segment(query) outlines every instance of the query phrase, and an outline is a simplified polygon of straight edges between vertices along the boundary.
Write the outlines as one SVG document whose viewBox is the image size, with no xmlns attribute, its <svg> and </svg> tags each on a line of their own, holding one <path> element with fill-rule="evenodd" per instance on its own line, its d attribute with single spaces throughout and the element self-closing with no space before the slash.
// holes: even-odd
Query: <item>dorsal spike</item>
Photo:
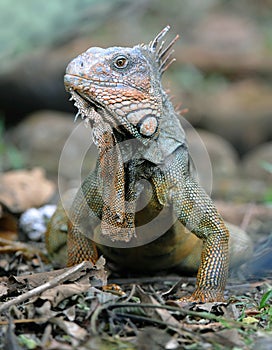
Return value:
<svg viewBox="0 0 272 350">
<path fill-rule="evenodd" d="M 149 43 L 148 48 L 154 55 L 156 57 L 154 57 L 157 63 L 158 63 L 160 75 L 161 74 L 175 61 L 175 58 L 171 58 L 171 57 L 175 50 L 171 50 L 172 47 L 178 39 L 180 35 L 176 35 L 170 42 L 170 43 L 165 46 L 165 40 L 161 39 L 167 34 L 170 29 L 170 25 L 167 25 L 154 39 L 154 40 Z"/>
<path fill-rule="evenodd" d="M 150 42 L 149 47 L 151 50 L 155 52 L 158 44 L 159 42 L 166 34 L 170 29 L 170 26 L 168 25 L 152 40 L 154 41 Z"/>
<path fill-rule="evenodd" d="M 177 61 L 175 60 L 177 59 L 173 58 L 172 59 L 167 62 L 166 62 L 161 66 L 160 67 L 160 72 L 161 74 L 165 72 L 173 62 Z"/>
<path fill-rule="evenodd" d="M 179 35 L 176 35 L 168 45 L 159 55 L 159 56 L 161 60 L 167 53 L 179 38 Z"/>
</svg>

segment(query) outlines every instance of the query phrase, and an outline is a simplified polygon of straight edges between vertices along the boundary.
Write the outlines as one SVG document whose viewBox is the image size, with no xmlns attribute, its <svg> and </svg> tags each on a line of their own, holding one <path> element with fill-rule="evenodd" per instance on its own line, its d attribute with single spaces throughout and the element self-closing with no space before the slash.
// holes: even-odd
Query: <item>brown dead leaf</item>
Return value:
<svg viewBox="0 0 272 350">
<path fill-rule="evenodd" d="M 8 288 L 6 284 L 2 284 L 1 282 L 0 289 L 0 297 L 2 297 L 8 294 Z"/>
<path fill-rule="evenodd" d="M 65 284 L 57 286 L 53 288 L 49 289 L 42 293 L 42 295 L 38 299 L 49 300 L 53 307 L 56 307 L 61 301 L 74 295 L 77 295 L 82 293 L 88 291 L 91 285 L 89 284 L 78 284 L 72 283 L 74 284 Z"/>
<path fill-rule="evenodd" d="M 212 343 L 216 344 L 220 344 L 227 348 L 232 348 L 236 347 L 239 348 L 245 344 L 241 341 L 241 337 L 238 330 L 234 328 L 231 329 L 218 330 L 215 332 L 211 332 L 205 333 L 205 339 Z"/>
<path fill-rule="evenodd" d="M 159 319 L 166 323 L 170 326 L 179 327 L 180 323 L 172 316 L 168 310 L 160 308 L 157 309 L 153 308 L 146 308 L 144 309 L 147 315 L 156 319 Z M 146 293 L 145 292 L 140 286 L 137 286 L 137 293 L 140 297 L 142 303 L 149 303 L 149 304 L 161 306 L 161 305 L 153 296 Z"/>
<path fill-rule="evenodd" d="M 220 316 L 224 315 L 226 303 L 220 302 L 209 302 L 211 303 L 207 303 L 197 304 L 192 307 L 193 312 L 194 311 L 201 312 L 206 312 L 211 313 L 215 315 Z"/>
<path fill-rule="evenodd" d="M 51 322 L 55 324 L 67 334 L 69 335 L 75 339 L 83 341 L 87 336 L 88 334 L 87 330 L 77 325 L 76 323 L 68 321 L 63 320 L 61 317 L 59 317 L 51 320 Z"/>
<path fill-rule="evenodd" d="M 74 305 L 71 306 L 61 312 L 67 317 L 69 321 L 75 321 L 76 319 L 76 306 Z"/>
<path fill-rule="evenodd" d="M 51 319 L 51 318 L 56 316 L 57 314 L 57 312 L 53 311 L 51 307 L 51 304 L 49 300 L 45 300 L 41 305 L 35 305 L 35 313 L 39 316 L 40 316 L 45 320 Z"/>
<path fill-rule="evenodd" d="M 172 316 L 168 310 L 159 308 L 155 310 L 157 314 L 160 318 L 160 319 L 166 323 L 167 323 L 167 325 L 175 327 L 179 327 L 180 325 L 180 323 Z M 151 300 L 154 306 L 155 305 L 161 305 L 154 299 L 151 295 Z"/>
<path fill-rule="evenodd" d="M 10 279 L 19 283 L 27 285 L 30 288 L 34 288 L 39 286 L 62 274 L 65 272 L 69 271 L 70 268 L 62 268 L 64 269 L 60 269 L 46 272 L 31 274 L 33 275 L 12 276 Z M 78 280 L 81 276 L 85 276 L 86 275 L 86 271 L 85 270 L 81 270 L 70 276 L 69 280 L 72 281 Z M 92 264 L 90 264 L 90 269 L 92 266 Z"/>
<path fill-rule="evenodd" d="M 42 168 L 34 168 L 31 170 L 21 170 L 6 172 L 0 176 L 0 202 L 7 206 L 11 212 L 16 213 L 20 213 L 31 207 L 36 207 L 40 206 L 44 204 L 48 201 L 55 191 L 55 187 L 54 183 L 46 179 L 44 172 Z"/>
<path fill-rule="evenodd" d="M 77 285 L 84 285 L 83 289 L 88 287 L 88 290 L 91 285 L 95 285 L 100 284 L 105 282 L 98 279 L 97 276 L 106 276 L 103 265 L 104 261 L 100 261 L 98 265 L 102 268 L 99 269 L 90 262 L 83 262 L 68 269 L 63 273 L 57 276 L 49 281 L 20 295 L 12 299 L 5 302 L 0 305 L 0 312 L 3 312 L 8 309 L 12 306 L 23 302 L 28 299 L 36 298 L 47 290 L 55 288 L 65 282 L 69 280 L 74 278 L 74 275 L 77 275 L 78 271 L 83 271 L 87 275 L 77 281 Z M 55 300 L 54 291 L 53 293 L 53 298 L 50 299 Z M 57 295 L 58 289 L 57 287 L 55 294 Z M 57 298 L 55 302 L 59 302 Z M 83 292 L 81 288 L 80 293 Z"/>
<path fill-rule="evenodd" d="M 17 251 L 21 252 L 26 259 L 31 259 L 36 256 L 40 256 L 42 260 L 46 262 L 48 261 L 44 254 L 37 248 L 32 246 L 32 245 L 26 243 L 18 242 L 11 241 L 3 238 L 0 238 L 0 254 L 5 254 L 3 253 L 9 254 L 19 252 Z"/>
<path fill-rule="evenodd" d="M 6 239 L 10 240 L 14 240 L 18 239 L 18 221 L 16 217 L 12 214 L 9 211 L 4 205 L 0 203 L 0 237 Z"/>
<path fill-rule="evenodd" d="M 211 331 L 216 332 L 222 329 L 222 324 L 219 322 L 214 322 L 204 323 L 205 321 L 203 323 L 199 322 L 195 323 L 189 323 L 188 320 L 187 321 L 186 326 L 184 322 L 184 326 L 187 330 L 200 332 L 200 331 L 204 332 L 208 332 Z"/>
<path fill-rule="evenodd" d="M 107 281 L 107 273 L 104 268 L 105 263 L 105 259 L 101 256 L 95 265 L 86 262 L 85 268 L 81 270 L 74 273 L 69 278 L 70 282 L 87 283 L 91 280 L 92 282 L 92 286 L 98 286 L 105 285 Z M 64 273 L 70 270 L 70 267 L 61 269 L 29 275 L 17 276 L 11 276 L 11 282 L 15 280 L 17 282 L 23 284 L 27 284 L 30 288 L 34 288 L 39 286 Z"/>
<path fill-rule="evenodd" d="M 125 296 L 126 294 L 119 285 L 115 284 L 108 284 L 104 286 L 103 285 L 102 289 L 104 292 L 108 292 L 114 294 L 118 296 Z"/>
<path fill-rule="evenodd" d="M 146 327 L 140 332 L 139 333 L 137 337 L 137 348 L 140 349 L 177 349 L 178 347 L 178 342 L 173 340 L 170 335 L 163 330 L 153 327 Z M 172 347 L 169 347 L 171 343 Z"/>
</svg>

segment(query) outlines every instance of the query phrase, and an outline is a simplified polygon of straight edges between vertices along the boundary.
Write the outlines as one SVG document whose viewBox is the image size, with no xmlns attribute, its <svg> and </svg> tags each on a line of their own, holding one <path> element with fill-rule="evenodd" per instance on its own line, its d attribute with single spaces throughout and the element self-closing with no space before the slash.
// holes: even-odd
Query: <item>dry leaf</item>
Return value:
<svg viewBox="0 0 272 350">
<path fill-rule="evenodd" d="M 76 323 L 68 321 L 63 320 L 60 316 L 51 320 L 53 324 L 54 323 L 66 333 L 74 338 L 78 340 L 83 340 L 87 337 L 88 333 L 85 329 L 77 325 Z"/>
<path fill-rule="evenodd" d="M 87 291 L 90 287 L 90 284 L 78 284 L 72 283 L 74 284 L 63 284 L 47 290 L 43 292 L 39 299 L 49 300 L 51 303 L 53 307 L 55 307 L 62 301 L 67 298 L 71 296 L 80 294 Z"/>
<path fill-rule="evenodd" d="M 6 239 L 0 238 L 0 253 L 4 254 L 4 253 L 8 254 L 20 252 L 25 258 L 30 260 L 34 257 L 39 256 L 43 261 L 48 262 L 47 258 L 45 256 L 39 249 L 32 245 L 26 243 L 18 242 L 11 241 Z"/>
<path fill-rule="evenodd" d="M 83 284 L 89 283 L 90 279 L 92 282 L 92 286 L 98 286 L 105 285 L 107 281 L 107 273 L 104 268 L 105 260 L 103 257 L 100 257 L 95 266 L 90 262 L 85 262 L 85 268 L 72 274 L 68 280 L 71 282 L 77 281 L 79 283 Z M 17 276 L 12 276 L 11 281 L 12 283 L 14 280 L 18 283 L 23 284 L 27 284 L 30 288 L 34 288 L 39 286 L 60 275 L 70 270 L 70 267 L 61 269 L 29 275 Z"/>
<path fill-rule="evenodd" d="M 232 329 L 217 330 L 216 332 L 209 332 L 205 334 L 205 338 L 212 343 L 216 344 L 220 344 L 224 346 L 224 348 L 232 348 L 236 347 L 239 348 L 244 345 L 242 341 L 238 330 L 234 328 Z"/>
<path fill-rule="evenodd" d="M 170 343 L 171 337 L 168 333 L 163 330 L 153 327 L 146 327 L 140 332 L 139 333 L 137 337 L 137 348 L 140 349 L 167 349 L 166 345 Z M 173 349 L 177 349 L 178 347 L 178 343 L 176 342 L 172 348 Z"/>
<path fill-rule="evenodd" d="M 8 294 L 8 287 L 6 282 L 5 281 L 1 281 L 0 288 L 0 297 L 2 297 Z"/>
<path fill-rule="evenodd" d="M 0 203 L 0 237 L 9 240 L 14 240 L 18 239 L 18 219 L 13 215 L 9 212 L 9 211 L 4 205 Z"/>
<path fill-rule="evenodd" d="M 46 203 L 51 198 L 54 193 L 55 189 L 55 185 L 50 181 L 46 179 L 44 173 L 43 169 L 39 168 L 35 168 L 31 170 L 22 170 L 6 172 L 0 176 L 0 202 L 7 206 L 11 212 L 16 213 L 20 213 L 31 207 L 37 207 L 42 205 Z"/>
<path fill-rule="evenodd" d="M 168 310 L 160 308 L 156 309 L 157 316 L 159 316 L 161 320 L 168 324 L 169 326 L 178 327 L 180 326 L 180 324 L 171 314 Z M 154 306 L 155 305 L 162 305 L 160 304 L 151 296 L 151 300 Z"/>
<path fill-rule="evenodd" d="M 169 325 L 170 326 L 179 327 L 180 323 L 172 316 L 168 310 L 160 308 L 156 309 L 150 308 L 146 308 L 144 309 L 146 313 L 148 316 L 153 317 L 156 319 L 159 319 L 163 321 Z M 146 293 L 144 291 L 140 286 L 137 286 L 137 292 L 139 295 L 142 303 L 149 303 L 155 305 L 161 306 L 161 305 L 153 296 Z"/>
<path fill-rule="evenodd" d="M 205 303 L 197 304 L 192 307 L 192 310 L 199 312 L 206 312 L 214 314 L 218 316 L 220 316 L 224 315 L 225 305 L 226 307 L 227 303 L 219 302 L 208 302 L 210 303 Z"/>
<path fill-rule="evenodd" d="M 62 268 L 64 269 L 60 269 L 46 272 L 31 274 L 33 275 L 12 276 L 12 279 L 19 283 L 28 285 L 29 288 L 34 288 L 39 286 L 62 274 L 71 269 L 69 268 Z M 75 281 L 79 279 L 81 277 L 86 275 L 86 271 L 87 270 L 83 269 L 80 271 L 78 271 L 71 276 L 69 278 L 70 281 Z M 90 269 L 94 266 L 90 263 L 89 267 Z"/>
</svg>

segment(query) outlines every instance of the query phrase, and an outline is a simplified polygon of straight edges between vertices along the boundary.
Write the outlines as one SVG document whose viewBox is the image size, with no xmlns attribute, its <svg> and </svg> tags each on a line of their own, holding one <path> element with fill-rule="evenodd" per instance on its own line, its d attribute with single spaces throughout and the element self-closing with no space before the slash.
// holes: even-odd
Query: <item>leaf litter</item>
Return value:
<svg viewBox="0 0 272 350">
<path fill-rule="evenodd" d="M 6 201 L 10 207 L 2 204 L 2 224 L 4 236 L 0 235 L 0 274 L 0 315 L 0 349 L 16 350 L 25 349 L 75 349 L 79 350 L 92 349 L 195 349 L 255 349 L 258 344 L 258 349 L 270 349 L 272 338 L 272 305 L 271 271 L 264 277 L 247 280 L 243 283 L 237 283 L 237 279 L 231 279 L 227 287 L 227 303 L 179 303 L 175 301 L 185 293 L 191 293 L 195 284 L 195 277 L 181 277 L 168 273 L 151 276 L 128 276 L 110 275 L 102 256 L 95 265 L 88 261 L 70 268 L 53 270 L 46 257 L 43 243 L 26 243 L 13 240 L 18 230 L 17 223 L 16 203 Z M 45 205 L 44 197 L 39 205 Z M 46 194 L 49 187 L 46 182 Z"/>
</svg>

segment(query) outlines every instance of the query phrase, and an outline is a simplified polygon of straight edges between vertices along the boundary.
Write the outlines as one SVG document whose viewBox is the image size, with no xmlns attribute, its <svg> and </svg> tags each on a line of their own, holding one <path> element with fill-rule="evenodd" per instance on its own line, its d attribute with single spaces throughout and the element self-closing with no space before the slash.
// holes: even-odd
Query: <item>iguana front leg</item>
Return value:
<svg viewBox="0 0 272 350">
<path fill-rule="evenodd" d="M 229 232 L 210 198 L 206 193 L 203 188 L 199 185 L 191 174 L 188 150 L 186 144 L 176 149 L 174 153 L 166 159 L 165 164 L 157 168 L 152 179 L 158 201 L 163 205 L 171 205 L 176 218 L 190 231 L 203 241 L 203 245 L 201 257 L 201 262 L 198 270 L 196 288 L 191 297 L 185 299 L 192 301 L 218 301 L 224 299 L 224 290 L 228 273 L 229 255 Z"/>
<path fill-rule="evenodd" d="M 229 233 L 221 217 L 217 211 L 211 200 L 202 188 L 197 184 L 193 178 L 189 177 L 182 181 L 180 186 L 174 188 L 171 194 L 174 211 L 181 222 L 186 227 L 198 237 L 203 240 L 203 247 L 200 266 L 198 270 L 196 288 L 191 297 L 185 299 L 191 301 L 203 301 L 203 302 L 224 300 L 224 291 L 228 272 L 229 252 Z"/>
<path fill-rule="evenodd" d="M 97 173 L 96 171 L 89 174 L 78 191 L 71 207 L 71 209 L 68 215 L 67 253 L 67 265 L 70 266 L 86 261 L 96 262 L 98 258 L 98 253 L 97 248 L 92 239 L 94 229 L 99 224 L 101 216 L 103 203 L 102 201 L 101 194 L 98 189 L 97 182 Z"/>
</svg>

